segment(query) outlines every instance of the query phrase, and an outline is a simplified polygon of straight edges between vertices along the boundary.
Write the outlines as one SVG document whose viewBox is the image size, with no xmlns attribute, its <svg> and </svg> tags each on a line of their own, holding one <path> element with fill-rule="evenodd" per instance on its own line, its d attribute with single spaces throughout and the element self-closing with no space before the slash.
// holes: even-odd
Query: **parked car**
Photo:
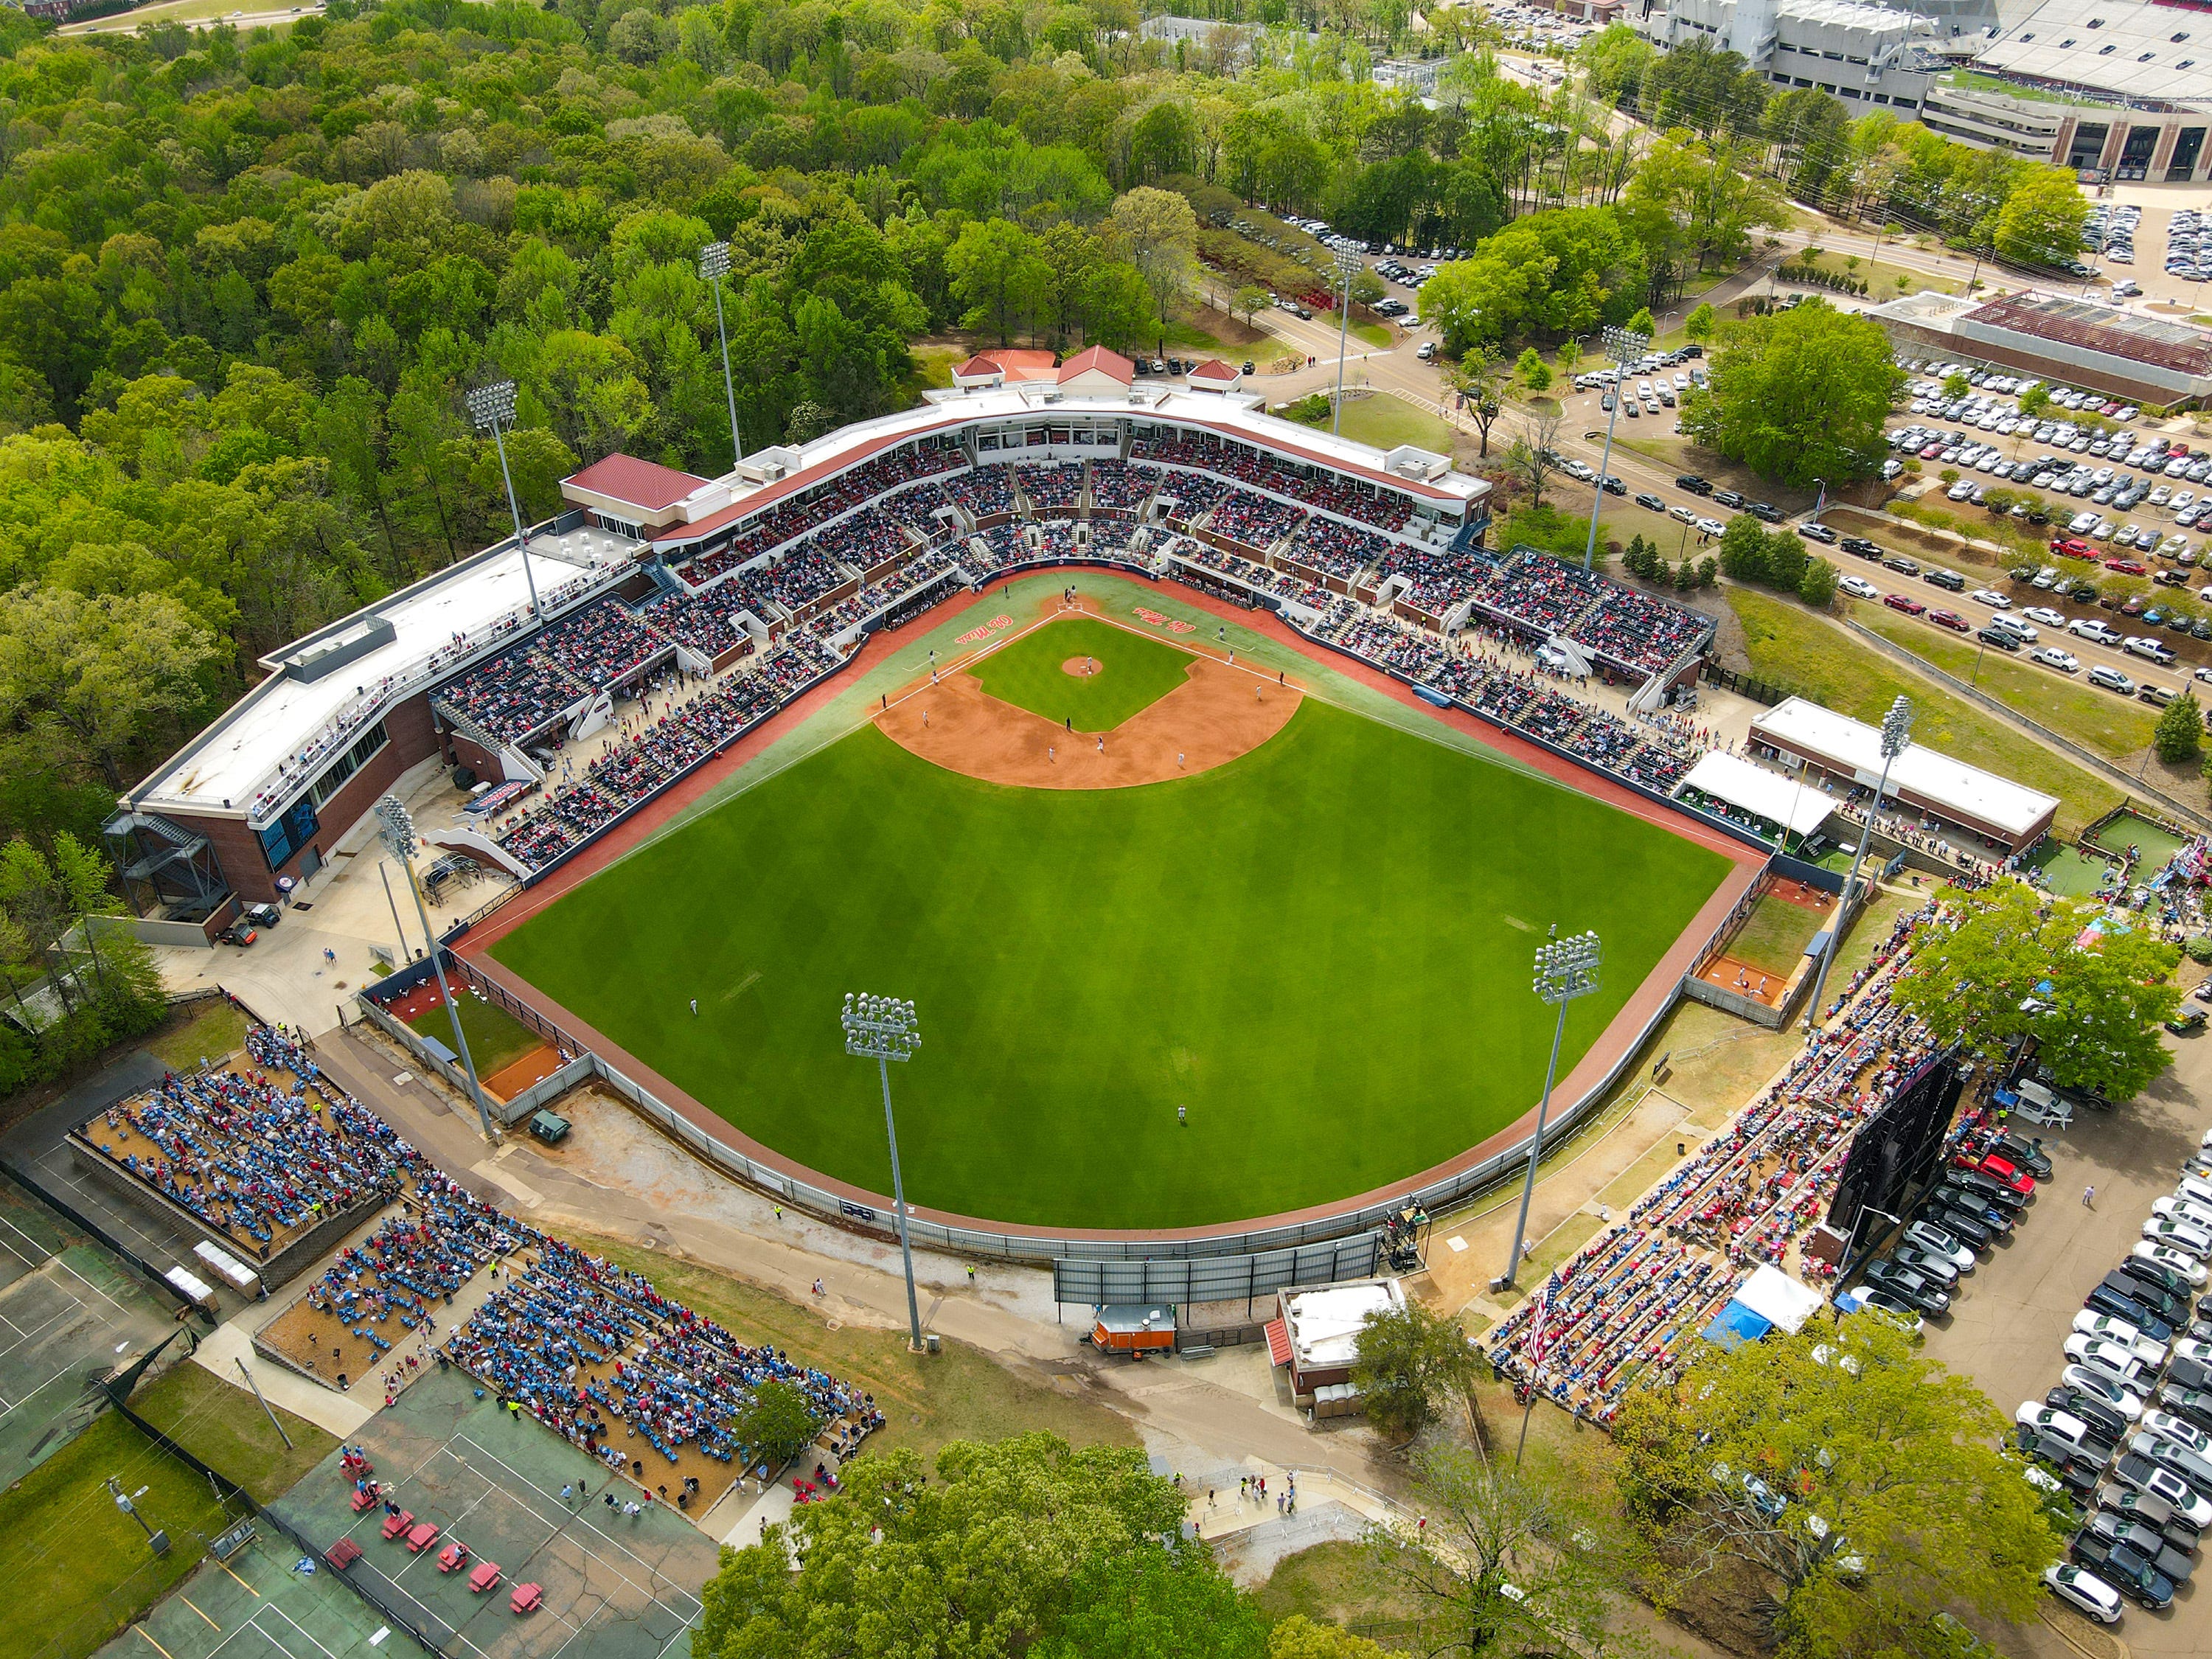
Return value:
<svg viewBox="0 0 2212 1659">
<path fill-rule="evenodd" d="M 2043 1575 L 2045 1583 L 2053 1594 L 2093 1619 L 2107 1625 L 2117 1625 L 2122 1618 L 2122 1600 L 2118 1591 L 2093 1574 L 2075 1565 L 2063 1564 L 2049 1566 Z"/>
<path fill-rule="evenodd" d="M 1837 584 L 1838 590 L 1855 598 L 1871 600 L 1882 598 L 1881 590 L 1872 583 L 1854 574 L 1846 573 L 1838 577 Z"/>
</svg>

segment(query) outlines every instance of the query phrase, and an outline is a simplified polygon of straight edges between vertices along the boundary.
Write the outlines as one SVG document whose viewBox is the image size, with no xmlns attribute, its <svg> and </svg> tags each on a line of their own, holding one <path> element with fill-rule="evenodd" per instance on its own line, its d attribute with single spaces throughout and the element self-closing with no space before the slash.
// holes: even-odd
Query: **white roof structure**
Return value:
<svg viewBox="0 0 2212 1659">
<path fill-rule="evenodd" d="M 1823 791 L 1773 772 L 1733 754 L 1717 750 L 1705 753 L 1682 780 L 1681 787 L 1696 789 L 1784 827 L 1800 836 L 1817 827 L 1834 809 L 1834 801 Z"/>
<path fill-rule="evenodd" d="M 2040 83 L 2053 89 L 2100 94 L 2143 109 L 2212 107 L 2212 16 L 2187 8 L 2131 0 L 2044 0 L 2044 3 L 2008 28 L 1978 53 L 1974 67 L 1984 71 Z"/>
<path fill-rule="evenodd" d="M 1370 1314 L 1403 1310 L 1405 1300 L 1398 1282 L 1390 1279 L 1335 1286 L 1303 1292 L 1286 1298 L 1286 1326 L 1298 1370 L 1328 1370 L 1349 1366 L 1356 1357 L 1357 1340 L 1365 1318 Z"/>
<path fill-rule="evenodd" d="M 258 827 L 295 796 L 301 781 L 347 748 L 389 708 L 477 657 L 511 644 L 529 608 L 522 555 L 512 539 L 364 608 L 260 661 L 270 675 L 128 796 L 136 810 L 241 818 Z M 532 574 L 548 617 L 605 590 L 633 570 L 641 545 L 602 529 L 534 536 Z"/>
<path fill-rule="evenodd" d="M 1823 1304 L 1822 1295 L 1768 1263 L 1760 1265 L 1736 1291 L 1732 1299 L 1788 1334 L 1796 1334 Z"/>
<path fill-rule="evenodd" d="M 1889 793 L 1908 804 L 1934 810 L 1938 815 L 2018 843 L 2050 825 L 2059 802 L 2055 799 L 1914 742 L 1896 757 L 1889 770 Z M 1800 697 L 1794 697 L 1754 717 L 1750 732 L 1753 739 L 1812 761 L 1832 773 L 1847 775 L 1871 789 L 1880 780 L 1883 766 L 1879 729 Z"/>
</svg>

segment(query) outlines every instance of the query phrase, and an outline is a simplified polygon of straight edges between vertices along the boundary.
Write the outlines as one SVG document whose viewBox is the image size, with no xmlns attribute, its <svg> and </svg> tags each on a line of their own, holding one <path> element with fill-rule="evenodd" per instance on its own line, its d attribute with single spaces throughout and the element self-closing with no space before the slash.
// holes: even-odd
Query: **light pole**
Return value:
<svg viewBox="0 0 2212 1659">
<path fill-rule="evenodd" d="M 488 1140 L 496 1139 L 483 1094 L 459 1021 L 458 1010 L 443 971 L 441 945 L 430 927 L 423 896 L 415 879 L 410 862 L 417 844 L 410 812 L 395 795 L 386 794 L 377 802 L 374 810 L 380 822 L 380 834 L 387 849 L 400 862 L 416 902 L 437 981 L 447 1008 L 455 1048 L 462 1061 L 483 1134 Z"/>
<path fill-rule="evenodd" d="M 1585 572 L 1593 569 L 1595 550 L 1609 465 L 1610 451 L 1626 383 L 1626 367 L 1639 360 L 1650 347 L 1650 337 L 1624 327 L 1608 326 L 1603 331 L 1603 343 L 1607 357 L 1622 373 L 1616 375 L 1594 501 L 1585 556 Z"/>
<path fill-rule="evenodd" d="M 1348 349 L 1349 285 L 1353 273 L 1365 268 L 1364 257 L 1343 247 L 1335 251 L 1334 262 L 1341 286 L 1340 305 L 1340 352 L 1332 434 L 1340 435 L 1341 405 L 1346 358 Z"/>
<path fill-rule="evenodd" d="M 1808 516 L 1810 522 L 1818 524 L 1826 507 L 1825 493 L 1825 479 L 1815 477 L 1817 489 L 1816 501 L 1811 512 Z"/>
<path fill-rule="evenodd" d="M 730 270 L 730 246 L 726 240 L 707 244 L 699 255 L 699 276 L 713 286 L 726 384 L 735 461 L 742 464 L 743 454 L 734 397 L 734 385 L 730 365 L 722 299 L 722 280 Z"/>
<path fill-rule="evenodd" d="M 146 1534 L 150 1550 L 157 1556 L 167 1556 L 171 1546 L 166 1531 L 154 1528 L 139 1512 L 131 1497 L 125 1492 L 117 1477 L 106 1477 L 106 1485 L 117 1508 L 137 1522 Z"/>
<path fill-rule="evenodd" d="M 1817 1022 L 1825 991 L 1825 984 L 1838 947 L 1843 925 L 1848 917 L 1862 860 L 1873 835 L 1893 761 L 1909 745 L 1913 709 L 1908 699 L 1901 695 L 1896 698 L 1881 722 L 1880 744 L 1884 763 L 1868 816 L 1866 834 L 1863 835 L 1853 859 L 1826 951 L 1823 953 L 1815 986 L 1804 1018 L 1803 1028 L 1810 1031 Z"/>
<path fill-rule="evenodd" d="M 1858 1245 L 1861 1228 L 1869 1215 L 1879 1216 L 1900 1226 L 1905 1224 L 1902 1218 L 1875 1208 L 1870 1206 L 1863 1206 L 1854 1222 L 1844 1255 L 1838 1263 L 1836 1275 L 1830 1286 L 1829 1298 L 1832 1305 L 1837 1287 L 1853 1263 Z"/>
<path fill-rule="evenodd" d="M 503 380 L 477 388 L 466 393 L 466 404 L 477 431 L 490 431 L 498 453 L 518 546 L 520 550 L 533 618 L 541 615 L 528 553 L 528 544 L 509 472 L 501 435 L 501 424 L 511 425 L 516 410 L 517 389 L 513 380 Z"/>
<path fill-rule="evenodd" d="M 912 1351 L 920 1352 L 922 1346 L 905 1204 L 888 1076 L 890 1061 L 908 1062 L 921 1042 L 915 1004 L 886 997 L 849 993 L 845 995 L 841 1019 L 848 1054 L 878 1059 L 894 1188 L 894 1206 L 904 1267 Z"/>
<path fill-rule="evenodd" d="M 1535 1177 L 1541 1154 L 1543 1134 L 1569 1002 L 1599 989 L 1601 951 L 1598 935 L 1589 932 L 1562 940 L 1550 935 L 1536 952 L 1533 989 L 1541 1001 L 1557 1006 L 1558 1017 L 1536 1127 L 1530 1145 L 1528 1164 L 1510 1255 L 1495 1290 L 1503 1291 L 1514 1286 L 1522 1255 Z"/>
</svg>

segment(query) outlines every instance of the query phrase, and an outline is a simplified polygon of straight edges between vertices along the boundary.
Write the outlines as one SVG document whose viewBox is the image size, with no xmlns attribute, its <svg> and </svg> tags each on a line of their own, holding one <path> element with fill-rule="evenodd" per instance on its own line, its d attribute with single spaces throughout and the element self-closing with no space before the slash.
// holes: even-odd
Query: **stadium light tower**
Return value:
<svg viewBox="0 0 2212 1659">
<path fill-rule="evenodd" d="M 1599 990 L 1602 946 L 1595 931 L 1559 940 L 1555 925 L 1548 939 L 1536 952 L 1533 989 L 1540 1000 L 1558 1008 L 1554 1037 L 1535 1129 L 1531 1141 L 1527 1173 L 1510 1259 L 1495 1288 L 1501 1291 L 1513 1287 L 1520 1264 L 1536 1174 L 1540 1158 L 1545 1125 L 1569 1002 Z"/>
<path fill-rule="evenodd" d="M 1861 836 L 1837 913 L 1837 925 L 1830 928 L 1827 949 L 1823 952 L 1815 986 L 1802 1024 L 1809 1031 L 1819 1019 L 1826 980 L 1838 945 L 1842 924 L 1849 915 L 1867 846 L 1872 837 L 1893 760 L 1910 744 L 1913 712 L 1909 700 L 1902 695 L 1896 697 L 1883 720 L 1879 738 L 1883 766 L 1868 816 L 1868 832 Z"/>
<path fill-rule="evenodd" d="M 714 290 L 735 461 L 741 464 L 743 457 L 724 317 L 722 283 L 731 269 L 730 246 L 726 240 L 709 243 L 700 252 L 698 266 L 700 277 L 710 283 Z"/>
<path fill-rule="evenodd" d="M 908 1224 L 888 1077 L 888 1063 L 908 1061 L 921 1042 L 915 1004 L 886 997 L 847 993 L 841 1018 L 848 1054 L 878 1058 L 893 1179 L 895 1212 L 904 1267 L 912 1351 L 920 1352 L 922 1346 Z"/>
<path fill-rule="evenodd" d="M 501 434 L 501 425 L 512 425 L 517 405 L 517 389 L 513 380 L 502 380 L 468 392 L 465 401 L 473 422 L 478 432 L 489 430 L 495 442 L 518 546 L 520 550 L 533 618 L 542 617 L 529 558 L 528 544 L 509 471 Z"/>
<path fill-rule="evenodd" d="M 416 901 L 436 979 L 448 1011 L 455 1048 L 462 1061 L 483 1132 L 488 1140 L 495 1139 L 495 1130 L 442 966 L 441 948 L 431 928 L 423 896 L 413 874 L 412 860 L 417 843 L 410 812 L 396 796 L 387 793 L 378 800 L 374 810 L 380 823 L 380 835 L 386 847 L 400 863 Z"/>
<path fill-rule="evenodd" d="M 1607 356 L 1623 373 L 1616 375 L 1593 507 L 1585 556 L 1585 571 L 1592 570 L 1606 478 L 1609 477 L 1609 459 L 1628 366 L 1641 359 L 1650 345 L 1650 336 L 1625 327 L 1609 326 L 1603 331 L 1603 343 Z"/>
<path fill-rule="evenodd" d="M 1365 269 L 1364 256 L 1350 249 L 1340 248 L 1335 251 L 1334 263 L 1341 287 L 1340 347 L 1333 434 L 1340 434 L 1346 356 L 1348 349 L 1349 287 L 1352 275 Z"/>
</svg>

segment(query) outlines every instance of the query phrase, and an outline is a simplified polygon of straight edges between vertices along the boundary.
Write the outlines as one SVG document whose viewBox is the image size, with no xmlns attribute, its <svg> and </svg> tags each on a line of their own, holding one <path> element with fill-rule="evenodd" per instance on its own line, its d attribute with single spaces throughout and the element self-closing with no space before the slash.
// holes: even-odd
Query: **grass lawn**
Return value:
<svg viewBox="0 0 2212 1659">
<path fill-rule="evenodd" d="M 1878 723 L 1897 695 L 1908 696 L 1915 708 L 1914 741 L 2059 799 L 2057 828 L 2062 836 L 2076 830 L 2121 802 L 2119 792 L 1980 709 L 1899 667 L 1793 601 L 1732 586 L 1727 595 L 1742 624 L 1753 673 L 1809 696 L 1827 707 L 1870 724 Z"/>
<path fill-rule="evenodd" d="M 203 1479 L 160 1449 L 118 1414 L 109 1410 L 0 1497 L 0 1581 L 10 1584 L 9 1653 L 88 1655 L 129 1624 L 189 1574 L 230 1520 Z M 172 1547 L 167 1557 L 154 1557 L 138 1521 L 118 1510 L 105 1481 L 116 1477 L 149 1526 L 168 1533 Z"/>
<path fill-rule="evenodd" d="M 1077 731 L 1088 733 L 1109 732 L 1185 683 L 1193 656 L 1161 641 L 1094 619 L 1073 617 L 1030 632 L 969 668 L 988 695 L 1057 723 L 1073 717 Z M 1095 660 L 1098 672 L 1089 675 L 1068 674 L 1062 664 L 1079 657 Z"/>
<path fill-rule="evenodd" d="M 240 1050 L 244 1045 L 246 1020 L 242 1012 L 228 1002 L 213 1003 L 167 1033 L 147 1043 L 148 1051 L 170 1068 L 184 1073 L 198 1067 L 203 1056 L 211 1060 Z"/>
<path fill-rule="evenodd" d="M 1252 1593 L 1255 1608 L 1271 1624 L 1294 1615 L 1347 1626 L 1378 1621 L 1393 1621 L 1417 1617 L 1422 1609 L 1419 1597 L 1396 1584 L 1380 1569 L 1373 1550 L 1358 1542 L 1336 1540 L 1314 1545 L 1282 1558 L 1266 1583 Z"/>
<path fill-rule="evenodd" d="M 2094 896 L 2100 890 L 2105 876 L 2112 866 L 2104 860 L 2092 858 L 2054 838 L 2046 838 L 2029 860 L 2052 891 L 2064 896 L 2080 897 Z"/>
<path fill-rule="evenodd" d="M 2104 849 L 2121 855 L 2130 844 L 2139 849 L 2142 870 L 2154 874 L 2185 843 L 2182 838 L 2132 811 L 2099 830 L 2094 844 Z"/>
<path fill-rule="evenodd" d="M 1390 349 L 1397 342 L 1390 329 L 1381 323 L 1355 320 L 1350 325 L 1349 333 L 1352 337 L 1378 349 Z"/>
<path fill-rule="evenodd" d="M 1726 947 L 1729 955 L 1757 969 L 1782 978 L 1793 972 L 1815 933 L 1819 933 L 1827 915 L 1770 894 L 1757 902 L 1743 927 Z"/>
<path fill-rule="evenodd" d="M 277 1407 L 277 1417 L 294 1445 L 288 1450 L 258 1401 L 242 1383 L 231 1384 L 197 1363 L 181 1363 L 132 1395 L 130 1404 L 136 1412 L 218 1471 L 247 1489 L 258 1501 L 267 1503 L 290 1489 L 338 1444 L 335 1437 L 316 1425 Z"/>
<path fill-rule="evenodd" d="M 874 1395 L 888 1421 L 871 1443 L 871 1451 L 904 1446 L 929 1458 L 951 1440 L 992 1442 L 1032 1431 L 1048 1431 L 1074 1445 L 1135 1443 L 1132 1422 L 1067 1384 L 1069 1392 L 1018 1374 L 967 1344 L 947 1337 L 939 1355 L 919 1358 L 906 1351 L 904 1329 L 884 1330 L 850 1326 L 828 1329 L 820 1313 L 717 1272 L 617 1241 L 582 1235 L 574 1243 L 649 1277 L 661 1291 L 715 1319 L 749 1343 L 768 1343 L 848 1380 Z"/>
<path fill-rule="evenodd" d="M 872 1070 L 843 1054 L 832 1016 L 848 989 L 914 996 L 926 1042 L 896 1084 L 905 1189 L 920 1205 L 1006 1221 L 1086 1226 L 1170 1226 L 1237 1219 L 1362 1193 L 1444 1162 L 1534 1103 L 1552 1036 L 1549 1011 L 1526 994 L 1528 954 L 1547 925 L 1599 930 L 1607 947 L 1603 992 L 1574 1004 L 1561 1066 L 1571 1066 L 1638 986 L 1727 871 L 1723 859 L 1558 785 L 1310 699 L 1278 737 L 1227 767 L 1144 787 L 1079 793 L 994 787 L 929 765 L 866 726 L 653 842 L 570 893 L 493 947 L 495 956 L 746 1133 L 810 1166 L 876 1192 L 889 1191 L 888 1156 Z"/>
<path fill-rule="evenodd" d="M 2030 666 L 2001 652 L 1984 651 L 1966 640 L 1936 635 L 1931 629 L 1908 623 L 1884 607 L 1862 604 L 1852 606 L 1854 619 L 1960 679 L 1967 681 L 2012 708 L 2111 759 L 2138 755 L 2149 744 L 2158 717 L 2147 705 L 2098 690 L 2047 670 Z"/>
<path fill-rule="evenodd" d="M 1343 408 L 1342 435 L 1386 450 L 1401 444 L 1410 444 L 1440 453 L 1450 454 L 1457 432 L 1449 423 L 1386 392 L 1355 400 L 1347 398 Z"/>
<path fill-rule="evenodd" d="M 460 988 L 454 993 L 464 1035 L 478 1078 L 488 1078 L 542 1043 L 543 1038 L 507 1013 Z M 453 1024 L 445 1007 L 432 1007 L 407 1023 L 411 1030 L 451 1047 Z"/>
</svg>

